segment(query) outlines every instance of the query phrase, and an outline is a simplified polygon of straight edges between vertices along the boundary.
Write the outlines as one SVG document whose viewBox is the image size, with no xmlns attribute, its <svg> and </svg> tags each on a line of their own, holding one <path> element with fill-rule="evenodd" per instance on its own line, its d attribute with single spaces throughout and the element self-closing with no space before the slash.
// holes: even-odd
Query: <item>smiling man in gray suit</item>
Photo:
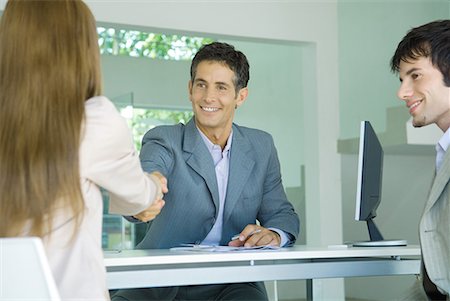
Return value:
<svg viewBox="0 0 450 301">
<path fill-rule="evenodd" d="M 420 223 L 419 231 L 423 262 L 422 275 L 425 292 L 430 300 L 448 300 L 450 289 L 450 181 L 450 154 L 447 150 L 450 144 L 450 20 L 443 20 L 430 23 L 411 29 L 399 44 L 391 62 L 392 71 L 398 72 L 401 83 L 398 93 L 398 97 L 405 102 L 413 119 L 413 126 L 420 127 L 435 123 L 444 133 L 436 146 L 437 153 L 436 162 L 436 174 L 432 186 Z"/>
<path fill-rule="evenodd" d="M 164 197 L 166 203 L 159 216 L 149 224 L 146 235 L 137 248 L 170 248 L 186 243 L 240 246 L 257 246 L 261 245 L 290 246 L 295 242 L 299 231 L 299 219 L 285 194 L 281 178 L 279 161 L 272 137 L 266 132 L 233 124 L 235 110 L 244 103 L 248 95 L 249 65 L 246 56 L 229 44 L 216 42 L 202 47 L 192 60 L 191 77 L 188 88 L 194 116 L 186 125 L 162 126 L 150 130 L 144 137 L 140 156 L 143 169 L 148 172 L 158 171 L 167 177 L 169 191 Z M 263 283 L 235 283 L 220 285 L 207 285 L 170 288 L 144 289 L 118 292 L 112 300 L 268 300 Z M 237 233 L 239 238 L 232 239 Z"/>
</svg>

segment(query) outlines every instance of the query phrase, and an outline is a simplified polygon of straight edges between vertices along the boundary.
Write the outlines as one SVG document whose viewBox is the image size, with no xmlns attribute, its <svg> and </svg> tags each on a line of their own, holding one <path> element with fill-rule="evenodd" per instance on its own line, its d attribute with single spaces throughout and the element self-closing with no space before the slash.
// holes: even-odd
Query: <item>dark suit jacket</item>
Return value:
<svg viewBox="0 0 450 301">
<path fill-rule="evenodd" d="M 150 223 L 144 238 L 137 247 L 142 248 L 169 248 L 185 243 L 200 243 L 207 235 L 213 226 L 217 217 L 219 206 L 219 196 L 213 159 L 200 135 L 193 119 L 185 125 L 160 126 L 148 131 L 144 137 L 140 157 L 143 169 L 148 172 L 158 171 L 167 177 L 169 191 L 164 197 L 166 203 L 160 214 Z M 229 176 L 224 209 L 222 237 L 220 244 L 227 245 L 233 235 L 242 231 L 247 224 L 255 224 L 256 219 L 266 228 L 273 227 L 285 231 L 294 243 L 299 231 L 299 219 L 291 204 L 287 199 L 282 184 L 278 156 L 271 136 L 263 131 L 242 127 L 234 124 L 230 157 Z"/>
</svg>

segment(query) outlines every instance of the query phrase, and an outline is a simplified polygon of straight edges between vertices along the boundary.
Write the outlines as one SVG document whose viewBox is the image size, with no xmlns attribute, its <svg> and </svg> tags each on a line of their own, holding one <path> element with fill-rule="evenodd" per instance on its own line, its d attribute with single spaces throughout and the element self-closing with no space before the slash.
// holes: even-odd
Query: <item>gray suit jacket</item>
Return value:
<svg viewBox="0 0 450 301">
<path fill-rule="evenodd" d="M 166 203 L 160 214 L 149 224 L 145 238 L 139 243 L 138 248 L 169 248 L 185 243 L 200 243 L 207 235 L 215 223 L 219 208 L 219 196 L 213 160 L 196 127 L 193 119 L 185 125 L 160 126 L 148 131 L 144 137 L 140 158 L 143 169 L 148 172 L 159 171 L 167 177 L 169 191 L 164 197 Z M 263 131 L 242 127 L 234 124 L 230 158 L 229 177 L 224 209 L 222 238 L 220 244 L 227 245 L 233 235 L 242 231 L 245 226 L 259 220 L 262 226 L 277 228 L 286 232 L 294 243 L 299 231 L 299 219 L 291 204 L 287 199 L 282 184 L 278 156 L 271 136 Z"/>
<path fill-rule="evenodd" d="M 419 230 L 423 260 L 429 276 L 435 285 L 448 295 L 450 291 L 450 187 L 449 183 L 450 177 L 450 151 L 447 151 L 444 158 L 442 165 L 436 175 L 431 188 L 420 223 Z"/>
</svg>

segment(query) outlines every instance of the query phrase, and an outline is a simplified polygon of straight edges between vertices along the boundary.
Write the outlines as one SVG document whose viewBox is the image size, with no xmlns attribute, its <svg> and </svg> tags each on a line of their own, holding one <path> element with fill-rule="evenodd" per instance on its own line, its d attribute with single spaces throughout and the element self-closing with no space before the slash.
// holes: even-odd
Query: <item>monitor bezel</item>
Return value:
<svg viewBox="0 0 450 301">
<path fill-rule="evenodd" d="M 375 217 L 376 217 L 376 212 L 381 202 L 382 192 L 383 165 L 384 151 L 376 133 L 369 121 L 361 121 L 360 130 L 360 139 L 358 161 L 357 188 L 355 212 L 355 220 L 362 221 L 367 221 Z"/>
</svg>

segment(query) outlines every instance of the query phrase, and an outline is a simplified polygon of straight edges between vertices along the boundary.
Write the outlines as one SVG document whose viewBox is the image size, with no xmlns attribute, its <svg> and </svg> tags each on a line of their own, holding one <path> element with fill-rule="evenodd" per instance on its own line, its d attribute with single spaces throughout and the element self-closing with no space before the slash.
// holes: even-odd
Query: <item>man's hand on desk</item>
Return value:
<svg viewBox="0 0 450 301">
<path fill-rule="evenodd" d="M 239 235 L 239 237 L 233 237 L 231 241 L 227 244 L 230 246 L 237 247 L 243 246 L 248 247 L 268 245 L 275 246 L 280 246 L 281 240 L 279 234 L 273 231 L 263 227 L 249 223 Z"/>
<path fill-rule="evenodd" d="M 163 194 L 168 192 L 167 184 L 167 180 L 161 173 L 157 172 L 153 172 L 148 176 L 154 181 L 157 186 L 157 193 L 156 199 L 148 208 L 134 216 L 133 217 L 143 222 L 147 222 L 153 220 L 161 211 L 166 202 L 163 199 Z"/>
</svg>

